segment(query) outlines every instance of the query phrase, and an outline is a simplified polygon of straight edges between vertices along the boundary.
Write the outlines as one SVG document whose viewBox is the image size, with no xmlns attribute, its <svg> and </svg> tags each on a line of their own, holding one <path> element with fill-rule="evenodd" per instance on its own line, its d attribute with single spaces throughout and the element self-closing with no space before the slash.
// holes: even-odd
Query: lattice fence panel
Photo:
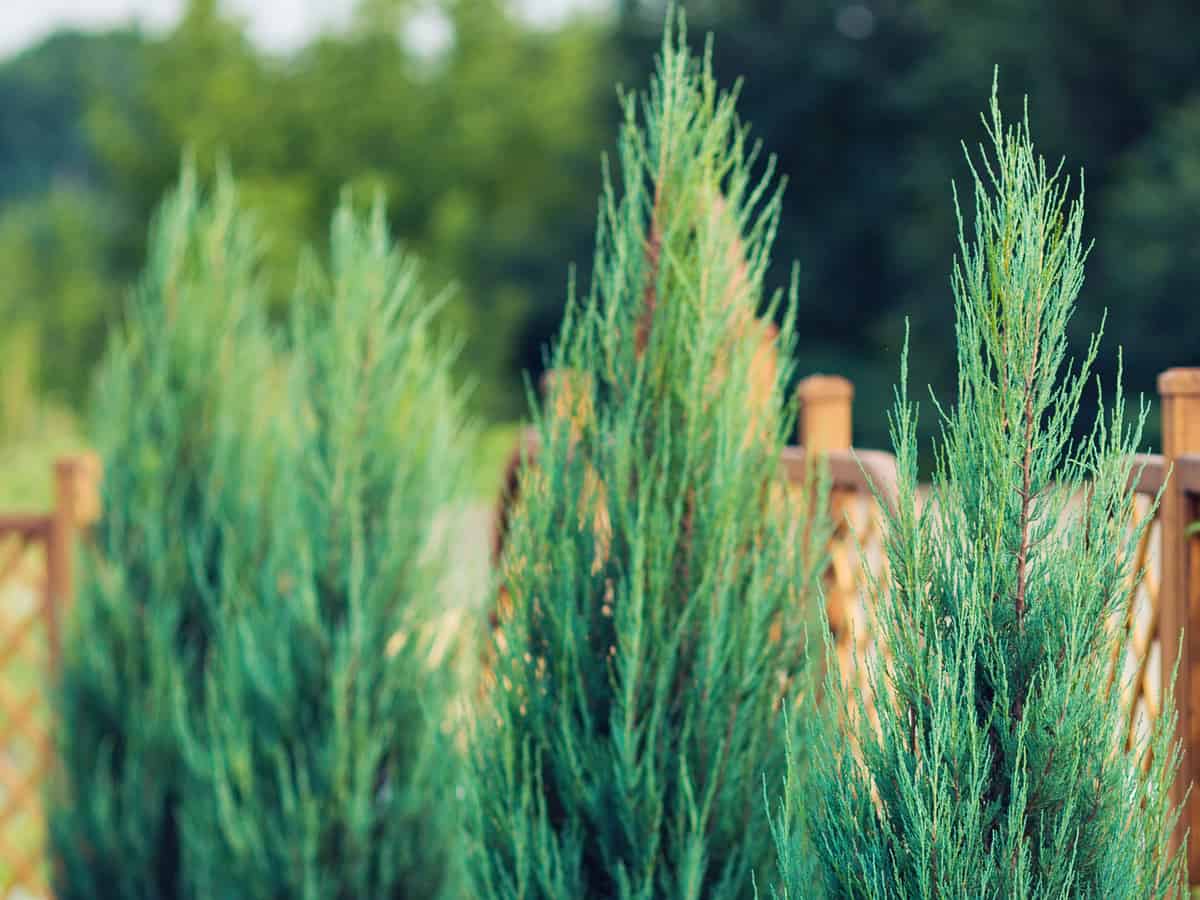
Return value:
<svg viewBox="0 0 1200 900">
<path fill-rule="evenodd" d="M 872 576 L 880 587 L 886 584 L 887 570 L 882 511 L 874 497 L 866 491 L 843 489 L 832 491 L 830 499 L 834 528 L 829 549 L 829 568 L 826 575 L 826 605 L 844 684 L 853 692 L 861 691 L 872 719 L 875 719 L 870 679 L 870 669 L 886 664 L 886 651 L 878 637 L 871 586 Z M 858 709 L 856 704 L 850 704 L 850 722 L 855 722 Z"/>
<path fill-rule="evenodd" d="M 0 900 L 49 897 L 44 862 L 44 825 L 41 806 L 42 784 L 51 756 L 49 711 L 44 692 L 50 663 L 44 609 L 47 586 L 44 541 L 41 534 L 29 531 L 13 531 L 0 535 Z"/>
<path fill-rule="evenodd" d="M 1129 607 L 1125 618 L 1113 620 L 1114 647 L 1110 678 L 1121 692 L 1122 705 L 1127 714 L 1123 734 L 1117 739 L 1128 750 L 1146 740 L 1162 709 L 1162 651 L 1159 626 L 1161 569 L 1161 529 L 1157 516 L 1143 532 L 1136 547 Z M 1144 518 L 1152 507 L 1153 497 L 1138 492 L 1134 498 L 1130 525 Z M 1123 648 L 1121 638 L 1127 635 L 1129 639 Z"/>
</svg>

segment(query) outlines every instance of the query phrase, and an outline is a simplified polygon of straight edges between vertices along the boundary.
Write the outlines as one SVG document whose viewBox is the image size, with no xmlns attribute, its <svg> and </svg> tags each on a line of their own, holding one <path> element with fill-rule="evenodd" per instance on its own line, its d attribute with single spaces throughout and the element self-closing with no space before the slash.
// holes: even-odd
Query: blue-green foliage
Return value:
<svg viewBox="0 0 1200 900">
<path fill-rule="evenodd" d="M 872 674 L 880 727 L 864 724 L 853 737 L 862 757 L 827 741 L 813 779 L 793 778 L 785 801 L 811 810 L 811 858 L 797 858 L 797 845 L 782 839 L 784 896 L 854 898 L 1143 898 L 1171 896 L 1183 888 L 1181 858 L 1167 849 L 1175 813 L 1166 794 L 1178 764 L 1171 696 L 1148 741 L 1126 750 L 1119 687 L 1107 678 L 1114 637 L 1109 622 L 1124 618 L 1136 542 L 1145 519 L 1130 529 L 1132 497 L 1126 488 L 1141 430 L 1141 416 L 1128 417 L 1120 389 L 1085 441 L 1073 442 L 1070 433 L 1098 346 L 1095 338 L 1082 362 L 1067 359 L 1065 330 L 1083 280 L 1082 200 L 1068 200 L 1069 183 L 1035 154 L 1026 122 L 1005 128 L 994 93 L 986 130 L 992 146 L 972 163 L 975 193 L 973 232 L 960 226 L 960 255 L 953 272 L 959 373 L 957 403 L 937 409 L 941 423 L 933 484 L 923 506 L 917 499 L 916 407 L 902 379 L 891 424 L 899 468 L 899 502 L 886 530 L 890 574 L 875 590 L 881 637 L 893 660 Z M 837 703 L 857 700 L 832 683 Z"/>
<path fill-rule="evenodd" d="M 769 866 L 771 847 L 761 800 L 761 777 L 779 781 L 785 764 L 783 706 L 806 671 L 802 624 L 824 530 L 798 531 L 803 504 L 785 490 L 777 459 L 790 419 L 783 411 L 793 335 L 788 324 L 772 345 L 755 313 L 775 314 L 782 295 L 766 296 L 763 275 L 780 205 L 770 174 L 752 177 L 757 151 L 734 113 L 734 95 L 718 91 L 709 63 L 688 54 L 682 28 L 670 23 L 664 40 L 657 75 L 647 96 L 626 98 L 619 154 L 620 193 L 610 180 L 601 202 L 594 279 L 586 299 L 572 300 L 551 362 L 556 374 L 537 420 L 542 447 L 536 465 L 523 468 L 520 504 L 509 533 L 502 574 L 512 604 L 497 633 L 494 674 L 472 736 L 470 896 L 493 898 L 730 898 L 752 896 L 752 870 Z"/>
<path fill-rule="evenodd" d="M 292 330 L 292 352 L 279 422 L 279 476 L 271 497 L 271 530 L 262 536 L 268 561 L 257 569 L 231 570 L 221 586 L 232 611 L 220 621 L 205 690 L 206 714 L 192 762 L 199 794 L 185 812 L 185 842 L 198 897 L 291 898 L 427 898 L 439 895 L 450 873 L 448 828 L 454 821 L 454 749 L 450 741 L 448 665 L 430 657 L 437 613 L 443 609 L 451 501 L 464 481 L 465 437 L 458 425 L 461 401 L 446 381 L 451 355 L 430 333 L 429 319 L 438 307 L 422 289 L 415 261 L 395 250 L 378 204 L 367 221 L 343 205 L 333 220 L 329 274 L 312 263 L 302 277 Z M 245 539 L 240 522 L 228 522 L 231 539 Z"/>
<path fill-rule="evenodd" d="M 262 412 L 270 361 L 258 282 L 259 238 L 238 210 L 232 182 L 223 177 L 211 197 L 203 198 L 189 170 L 163 206 L 153 229 L 146 272 L 130 303 L 127 327 L 113 339 L 99 376 L 91 433 L 104 464 L 102 516 L 83 555 L 84 573 L 70 624 L 56 706 L 59 770 L 51 786 L 48 818 L 57 898 L 171 898 L 184 896 L 178 812 L 186 791 L 178 714 L 202 702 L 202 669 L 222 600 L 216 590 L 227 553 L 218 523 L 228 516 L 254 530 L 262 506 L 253 495 L 269 464 L 255 424 Z"/>
<path fill-rule="evenodd" d="M 204 199 L 189 172 L 158 218 L 147 275 L 131 309 L 129 327 L 105 358 L 94 433 L 105 463 L 103 508 L 72 623 L 58 705 L 62 766 L 52 786 L 50 823 L 57 895 L 62 898 L 428 898 L 441 895 L 453 875 L 448 845 L 456 755 L 449 739 L 449 664 L 431 657 L 436 615 L 445 602 L 446 546 L 465 460 L 461 397 L 446 380 L 454 349 L 435 339 L 428 322 L 441 304 L 423 291 L 415 263 L 392 246 L 379 205 L 366 220 L 344 206 L 333 220 L 329 271 L 311 259 L 301 275 L 289 342 L 275 337 L 265 325 L 257 237 L 241 215 L 228 178 Z"/>
</svg>

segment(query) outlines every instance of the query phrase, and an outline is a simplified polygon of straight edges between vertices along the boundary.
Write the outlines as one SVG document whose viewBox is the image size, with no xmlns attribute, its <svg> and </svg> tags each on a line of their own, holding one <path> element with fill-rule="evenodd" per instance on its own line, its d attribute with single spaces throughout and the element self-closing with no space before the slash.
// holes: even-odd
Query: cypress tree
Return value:
<svg viewBox="0 0 1200 900">
<path fill-rule="evenodd" d="M 212 196 L 201 195 L 193 171 L 186 168 L 177 189 L 163 204 L 152 227 L 146 271 L 132 297 L 125 327 L 113 337 L 99 375 L 90 432 L 104 463 L 101 518 L 82 557 L 85 571 L 69 627 L 55 702 L 58 765 L 47 798 L 53 888 L 57 898 L 165 899 L 186 896 L 178 814 L 186 793 L 179 716 L 200 703 L 203 665 L 220 607 L 215 589 L 225 551 L 216 523 L 223 516 L 249 522 L 256 513 L 251 487 L 262 476 L 267 457 L 255 422 L 271 380 L 271 352 L 262 318 L 258 236 L 239 210 L 231 179 L 221 177 Z"/>
<path fill-rule="evenodd" d="M 472 733 L 469 805 L 471 895 L 484 898 L 707 898 L 752 896 L 752 870 L 771 861 L 759 779 L 782 777 L 786 727 L 780 708 L 805 664 L 799 630 L 822 536 L 815 527 L 804 544 L 794 529 L 804 495 L 788 496 L 777 459 L 790 418 L 781 409 L 791 365 L 793 290 L 780 332 L 765 324 L 785 305 L 781 291 L 767 294 L 762 284 L 781 199 L 769 165 L 756 177 L 758 152 L 735 113 L 735 94 L 718 91 L 709 60 L 689 54 L 682 17 L 668 23 L 654 82 L 645 97 L 625 97 L 619 156 L 621 193 L 608 176 L 600 210 L 593 282 L 585 299 L 572 298 L 551 361 L 555 374 L 535 418 L 540 437 L 538 461 L 520 471 L 520 502 L 510 523 L 501 573 L 508 599 L 502 606 L 490 683 Z"/>
<path fill-rule="evenodd" d="M 975 222 L 969 238 L 960 213 L 959 256 L 953 272 L 959 374 L 956 405 L 937 408 L 941 430 L 929 500 L 917 511 L 917 412 L 902 375 L 891 423 L 899 470 L 899 505 L 887 524 L 888 578 L 877 590 L 879 636 L 891 653 L 891 664 L 872 673 L 879 728 L 862 725 L 852 739 L 860 755 L 826 741 L 814 780 L 791 780 L 784 812 L 808 808 L 812 858 L 781 829 L 785 896 L 865 898 L 1146 898 L 1184 895 L 1182 857 L 1167 848 L 1175 813 L 1166 794 L 1178 760 L 1170 695 L 1150 739 L 1126 750 L 1118 688 L 1109 686 L 1110 621 L 1123 621 L 1134 550 L 1144 519 L 1130 529 L 1132 499 L 1126 488 L 1144 415 L 1129 415 L 1119 388 L 1085 440 L 1072 441 L 1071 432 L 1099 345 L 1094 338 L 1082 360 L 1070 360 L 1065 331 L 1083 280 L 1082 197 L 1071 199 L 1069 181 L 1035 153 L 1027 122 L 1004 126 L 994 90 L 986 130 L 991 146 L 972 165 Z"/>
<path fill-rule="evenodd" d="M 366 219 L 344 204 L 332 219 L 329 272 L 310 260 L 293 304 L 289 381 L 278 431 L 280 450 L 269 500 L 269 528 L 261 535 L 265 562 L 257 568 L 227 567 L 220 586 L 230 611 L 218 624 L 205 692 L 206 717 L 190 745 L 194 795 L 184 814 L 184 842 L 196 897 L 283 898 L 433 898 L 453 883 L 449 836 L 454 820 L 455 750 L 450 739 L 448 665 L 433 658 L 436 616 L 446 600 L 448 518 L 466 480 L 461 398 L 447 380 L 454 350 L 431 332 L 430 319 L 441 303 L 424 290 L 415 261 L 392 245 L 380 203 Z M 239 521 L 229 521 L 230 540 L 259 542 Z"/>
</svg>

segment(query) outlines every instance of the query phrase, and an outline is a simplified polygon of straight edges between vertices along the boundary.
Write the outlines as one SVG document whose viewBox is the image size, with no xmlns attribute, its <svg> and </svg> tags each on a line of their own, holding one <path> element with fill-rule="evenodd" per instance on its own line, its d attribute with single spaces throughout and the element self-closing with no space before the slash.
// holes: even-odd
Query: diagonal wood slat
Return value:
<svg viewBox="0 0 1200 900">
<path fill-rule="evenodd" d="M 0 667 L 4 666 L 19 652 L 28 648 L 28 640 L 36 627 L 41 624 L 41 611 L 36 609 L 31 613 L 27 614 L 14 625 L 5 624 L 8 633 L 0 647 Z"/>
<path fill-rule="evenodd" d="M 0 835 L 0 859 L 4 860 L 8 868 L 7 876 L 0 884 L 0 897 L 8 897 L 15 889 L 20 888 L 27 894 L 49 898 L 51 894 L 43 872 L 44 864 L 44 849 L 40 842 L 26 848 L 15 847 Z M 39 821 L 31 826 L 40 832 L 43 824 Z"/>
<path fill-rule="evenodd" d="M 9 582 L 17 573 L 18 569 L 26 559 L 31 543 L 29 535 L 24 533 L 19 533 L 8 541 L 4 553 L 0 558 L 0 585 Z"/>
<path fill-rule="evenodd" d="M 20 699 L 15 698 L 9 688 L 0 681 L 0 705 L 8 720 L 0 731 L 0 748 L 8 746 L 15 742 L 22 742 L 34 745 L 40 750 L 48 751 L 50 744 L 49 737 L 32 718 L 37 714 L 40 703 L 44 700 L 39 691 L 32 691 Z"/>
<path fill-rule="evenodd" d="M 5 772 L 1 777 L 8 795 L 5 804 L 0 807 L 0 824 L 7 823 L 22 814 L 37 819 L 41 817 L 39 791 L 42 779 L 49 769 L 49 757 L 42 753 L 37 763 L 20 778 L 12 778 L 12 772 Z"/>
</svg>

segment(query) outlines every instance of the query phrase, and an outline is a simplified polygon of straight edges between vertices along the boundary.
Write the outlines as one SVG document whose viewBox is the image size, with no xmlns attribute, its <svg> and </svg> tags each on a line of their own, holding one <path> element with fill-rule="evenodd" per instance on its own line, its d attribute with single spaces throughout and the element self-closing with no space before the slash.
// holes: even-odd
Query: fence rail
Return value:
<svg viewBox="0 0 1200 900">
<path fill-rule="evenodd" d="M 1180 457 L 1174 460 L 1175 468 L 1174 477 L 1177 481 L 1181 490 L 1194 496 L 1200 494 L 1200 454 Z"/>
</svg>

